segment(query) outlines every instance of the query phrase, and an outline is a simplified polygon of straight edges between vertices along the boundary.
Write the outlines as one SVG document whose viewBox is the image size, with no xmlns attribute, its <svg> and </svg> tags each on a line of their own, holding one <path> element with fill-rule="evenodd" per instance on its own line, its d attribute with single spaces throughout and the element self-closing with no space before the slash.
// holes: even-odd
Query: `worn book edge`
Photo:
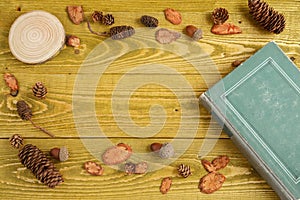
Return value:
<svg viewBox="0 0 300 200">
<path fill-rule="evenodd" d="M 278 178 L 261 158 L 257 154 L 254 150 L 243 138 L 236 129 L 235 129 L 218 108 L 204 92 L 200 97 L 200 102 L 210 111 L 212 116 L 216 119 L 221 126 L 223 126 L 223 130 L 227 133 L 236 146 L 241 152 L 248 160 L 256 171 L 258 172 L 277 193 L 280 198 L 284 200 L 297 200 L 282 183 L 279 178 Z"/>
</svg>

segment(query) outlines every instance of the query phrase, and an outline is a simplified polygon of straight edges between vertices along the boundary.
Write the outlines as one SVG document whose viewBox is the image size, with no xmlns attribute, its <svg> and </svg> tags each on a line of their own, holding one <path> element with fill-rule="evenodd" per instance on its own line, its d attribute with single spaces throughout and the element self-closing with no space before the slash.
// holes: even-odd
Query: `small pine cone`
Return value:
<svg viewBox="0 0 300 200">
<path fill-rule="evenodd" d="M 30 120 L 32 116 L 32 112 L 29 106 L 25 101 L 21 100 L 17 102 L 17 111 L 22 120 Z"/>
<path fill-rule="evenodd" d="M 33 86 L 32 90 L 34 95 L 35 96 L 41 99 L 45 98 L 45 97 L 47 93 L 47 89 L 43 84 L 42 82 L 38 82 Z"/>
<path fill-rule="evenodd" d="M 18 149 L 23 146 L 23 139 L 20 135 L 16 134 L 14 134 L 10 139 L 10 141 L 9 139 L 11 145 L 15 148 Z"/>
<path fill-rule="evenodd" d="M 248 0 L 249 13 L 252 15 L 253 19 L 259 23 L 262 27 L 270 32 L 277 34 L 281 33 L 284 30 L 285 26 L 285 19 L 284 15 L 279 13 L 276 11 L 265 2 L 258 0 Z"/>
<path fill-rule="evenodd" d="M 98 11 L 94 11 L 92 14 L 92 20 L 95 22 L 102 22 L 103 17 L 103 13 Z"/>
<path fill-rule="evenodd" d="M 216 8 L 212 13 L 212 17 L 214 24 L 222 24 L 226 21 L 228 20 L 229 16 L 228 11 L 224 8 Z"/>
<path fill-rule="evenodd" d="M 111 38 L 115 40 L 122 39 L 132 36 L 135 32 L 134 28 L 133 27 L 124 25 L 125 26 L 117 26 L 110 28 L 110 33 L 109 33 L 111 37 Z"/>
<path fill-rule="evenodd" d="M 190 168 L 190 166 L 182 164 L 177 168 L 179 169 L 177 169 L 179 173 L 182 177 L 186 178 L 190 175 L 192 174 Z"/>
<path fill-rule="evenodd" d="M 153 28 L 158 26 L 158 19 L 155 18 L 151 16 L 143 15 L 145 16 L 142 16 L 140 20 L 142 24 L 143 24 L 147 27 L 153 27 Z"/>
<path fill-rule="evenodd" d="M 110 25 L 114 24 L 114 17 L 110 14 L 106 14 L 102 19 L 102 23 L 105 25 Z"/>
<path fill-rule="evenodd" d="M 61 174 L 59 172 L 54 166 L 54 165 L 39 148 L 31 144 L 26 144 L 19 152 L 19 157 L 22 164 L 27 168 L 31 170 L 38 180 L 47 185 L 49 186 L 47 187 L 53 188 L 64 181 Z"/>
</svg>

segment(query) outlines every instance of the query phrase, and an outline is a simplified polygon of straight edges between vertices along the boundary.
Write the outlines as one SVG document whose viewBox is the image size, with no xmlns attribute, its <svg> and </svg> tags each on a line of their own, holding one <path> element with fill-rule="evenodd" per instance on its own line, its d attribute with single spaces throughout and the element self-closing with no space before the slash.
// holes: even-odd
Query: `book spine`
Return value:
<svg viewBox="0 0 300 200">
<path fill-rule="evenodd" d="M 211 113 L 212 117 L 213 117 L 218 121 L 221 126 L 223 126 L 223 130 L 226 132 L 233 142 L 253 167 L 267 182 L 273 189 L 282 200 L 297 200 L 287 189 L 281 182 L 277 177 L 267 166 L 263 161 L 248 144 L 238 132 L 226 118 L 219 110 L 204 92 L 200 97 L 200 101 L 202 105 L 208 109 Z"/>
</svg>

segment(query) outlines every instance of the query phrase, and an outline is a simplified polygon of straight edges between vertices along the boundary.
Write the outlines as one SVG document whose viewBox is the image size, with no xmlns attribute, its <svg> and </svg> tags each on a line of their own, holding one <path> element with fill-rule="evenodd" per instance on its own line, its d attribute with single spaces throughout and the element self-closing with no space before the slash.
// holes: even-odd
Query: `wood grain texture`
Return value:
<svg viewBox="0 0 300 200">
<path fill-rule="evenodd" d="M 188 88 L 182 87 L 175 88 L 194 104 L 197 97 L 209 87 L 234 69 L 231 65 L 234 60 L 247 58 L 271 40 L 276 41 L 286 54 L 296 58 L 295 63 L 300 65 L 300 43 L 298 34 L 300 30 L 298 20 L 300 0 L 269 0 L 268 3 L 277 10 L 285 14 L 287 23 L 286 29 L 279 35 L 270 34 L 257 26 L 248 13 L 247 0 L 222 1 L 218 0 L 180 1 L 176 0 L 170 1 L 135 1 L 131 0 L 103 1 L 82 0 L 76 1 L 76 5 L 83 5 L 87 18 L 95 10 L 113 14 L 117 25 L 130 25 L 136 28 L 142 28 L 139 18 L 143 15 L 150 15 L 158 18 L 160 27 L 168 28 L 182 33 L 186 25 L 192 24 L 202 29 L 204 33 L 204 38 L 197 42 L 215 64 L 218 73 L 203 68 L 201 75 L 183 59 L 169 52 L 155 49 L 141 49 L 121 56 L 109 66 L 97 84 L 95 92 L 95 114 L 97 123 L 95 124 L 87 111 L 85 125 L 89 128 L 100 127 L 105 136 L 114 144 L 121 142 L 130 144 L 135 152 L 148 152 L 149 145 L 153 142 L 165 142 L 174 139 L 178 142 L 191 141 L 191 146 L 177 160 L 159 170 L 142 175 L 126 175 L 121 171 L 105 166 L 104 176 L 98 177 L 90 176 L 82 168 L 84 162 L 91 160 L 99 162 L 81 140 L 75 123 L 78 119 L 73 109 L 75 83 L 83 63 L 90 53 L 100 44 L 105 42 L 106 38 L 94 35 L 89 32 L 86 23 L 75 25 L 69 20 L 66 11 L 66 5 L 73 5 L 74 1 L 62 0 L 47 1 L 5 0 L 0 2 L 1 15 L 0 26 L 0 74 L 8 72 L 16 76 L 20 84 L 20 92 L 17 98 L 11 97 L 4 81 L 0 81 L 0 155 L 0 199 L 39 199 L 149 199 L 279 199 L 275 193 L 249 164 L 223 132 L 215 147 L 205 158 L 212 159 L 219 154 L 227 154 L 231 159 L 229 166 L 221 171 L 228 178 L 221 190 L 211 195 L 201 194 L 197 188 L 200 177 L 205 174 L 197 155 L 208 130 L 219 131 L 219 125 L 212 120 L 205 108 L 199 105 L 199 115 L 195 114 L 195 107 L 183 106 L 179 103 L 185 98 L 176 96 L 171 90 L 158 84 L 149 84 L 134 90 L 129 99 L 129 114 L 131 121 L 121 115 L 119 119 L 125 128 L 131 128 L 133 124 L 138 127 L 145 127 L 151 123 L 151 105 L 163 106 L 166 118 L 162 127 L 160 121 L 151 125 L 158 130 L 152 137 L 135 138 L 119 127 L 112 109 L 112 94 L 124 74 L 136 66 L 154 62 L 171 67 L 179 72 L 191 86 L 194 93 L 192 97 Z M 29 65 L 20 62 L 11 54 L 8 43 L 9 28 L 17 17 L 32 10 L 45 10 L 55 15 L 62 23 L 67 34 L 77 35 L 82 43 L 79 54 L 74 54 L 74 48 L 66 47 L 54 58 L 43 64 Z M 52 147 L 66 145 L 70 152 L 70 159 L 66 162 L 56 164 L 64 176 L 65 182 L 53 190 L 37 182 L 33 175 L 18 162 L 17 151 L 9 147 L 8 138 L 15 132 L 25 137 L 25 143 L 33 143 L 47 153 Z M 230 15 L 229 22 L 240 26 L 244 33 L 236 35 L 220 36 L 209 33 L 212 25 L 210 14 L 215 7 L 226 7 Z M 16 110 L 16 101 L 23 99 L 33 108 L 33 121 L 55 134 L 56 138 L 52 139 L 33 127 L 30 123 L 20 119 Z M 170 24 L 164 17 L 163 10 L 169 7 L 173 8 L 182 13 L 183 22 L 177 26 Z M 181 126 L 183 109 L 186 109 L 190 120 L 197 123 L 183 124 L 183 130 L 187 132 L 196 124 L 197 128 L 194 136 L 177 137 L 176 134 Z M 49 91 L 45 100 L 39 100 L 33 96 L 31 89 L 37 81 L 43 82 Z M 186 179 L 180 178 L 176 172 L 176 168 L 180 163 L 189 164 L 194 175 Z M 160 181 L 167 176 L 173 177 L 173 185 L 170 192 L 163 196 L 159 191 Z M 94 31 L 108 31 L 109 27 L 99 24 L 92 24 Z M 118 92 L 115 100 L 124 100 L 127 90 Z M 80 86 L 83 91 L 94 90 L 88 83 Z M 173 73 L 165 75 L 161 74 L 161 79 L 176 77 Z M 122 106 L 117 104 L 120 112 L 126 111 Z M 160 75 L 160 70 L 153 73 Z M 89 72 L 90 78 L 95 73 Z M 104 139 L 99 136 L 96 141 Z M 89 97 L 83 95 L 83 99 Z"/>
</svg>

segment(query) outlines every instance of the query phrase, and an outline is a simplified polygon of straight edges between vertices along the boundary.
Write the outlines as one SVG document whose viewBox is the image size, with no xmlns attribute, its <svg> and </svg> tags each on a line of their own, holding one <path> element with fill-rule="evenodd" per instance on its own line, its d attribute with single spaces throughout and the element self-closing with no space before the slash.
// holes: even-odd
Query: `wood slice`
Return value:
<svg viewBox="0 0 300 200">
<path fill-rule="evenodd" d="M 48 60 L 54 56 L 60 51 L 63 46 L 65 42 L 65 32 L 63 26 L 59 20 L 53 15 L 47 12 L 43 11 L 36 10 L 22 15 L 16 19 L 10 29 L 9 36 L 9 46 L 12 53 L 17 59 L 25 63 L 31 64 L 35 64 L 44 62 Z"/>
</svg>

